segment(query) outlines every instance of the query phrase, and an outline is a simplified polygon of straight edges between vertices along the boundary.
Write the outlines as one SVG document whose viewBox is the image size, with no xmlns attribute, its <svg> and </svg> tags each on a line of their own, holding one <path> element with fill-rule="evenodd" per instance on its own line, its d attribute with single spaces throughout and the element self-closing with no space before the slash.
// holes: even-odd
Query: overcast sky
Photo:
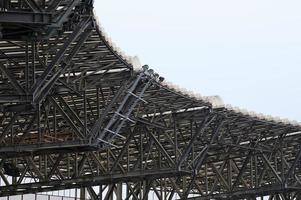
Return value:
<svg viewBox="0 0 301 200">
<path fill-rule="evenodd" d="M 168 80 L 188 89 L 207 96 L 212 95 L 220 95 L 225 103 L 254 111 L 290 119 L 301 121 L 301 86 L 300 82 L 301 68 L 301 0 L 182 0 L 95 0 L 95 8 L 103 27 L 115 43 L 129 55 L 138 55 L 142 63 L 149 65 Z"/>
</svg>

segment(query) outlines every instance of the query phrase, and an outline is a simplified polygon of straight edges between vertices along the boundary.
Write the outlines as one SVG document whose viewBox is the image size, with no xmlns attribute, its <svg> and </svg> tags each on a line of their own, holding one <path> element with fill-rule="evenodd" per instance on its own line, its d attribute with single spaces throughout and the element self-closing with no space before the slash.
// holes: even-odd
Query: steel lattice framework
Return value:
<svg viewBox="0 0 301 200">
<path fill-rule="evenodd" d="M 0 196 L 23 194 L 78 188 L 85 188 L 92 200 L 105 199 L 148 199 L 148 195 L 151 191 L 159 199 L 253 199 L 267 195 L 271 199 L 301 199 L 300 186 L 301 170 L 300 125 L 245 113 L 229 107 L 214 104 L 213 97 L 199 98 L 180 91 L 168 84 L 157 74 L 146 66 L 137 70 L 131 58 L 125 57 L 113 46 L 97 23 L 93 11 L 93 0 L 0 0 L 0 28 L 1 32 L 0 53 L 0 176 L 3 183 L 0 187 Z M 125 195 L 122 188 L 126 188 Z"/>
</svg>

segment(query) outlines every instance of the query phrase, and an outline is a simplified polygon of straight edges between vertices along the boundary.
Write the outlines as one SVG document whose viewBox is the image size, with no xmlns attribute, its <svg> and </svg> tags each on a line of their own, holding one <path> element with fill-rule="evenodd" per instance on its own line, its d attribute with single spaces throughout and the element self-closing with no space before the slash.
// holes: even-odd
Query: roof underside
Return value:
<svg viewBox="0 0 301 200">
<path fill-rule="evenodd" d="M 112 43 L 98 23 L 94 14 L 91 19 L 91 27 L 87 38 L 75 53 L 71 60 L 67 61 L 69 56 L 81 41 L 81 37 L 76 38 L 66 49 L 62 55 L 60 64 L 56 64 L 52 70 L 53 76 L 60 70 L 60 66 L 69 63 L 46 96 L 38 92 L 41 97 L 40 107 L 36 107 L 31 104 L 35 97 L 27 94 L 35 84 L 40 81 L 47 66 L 51 65 L 72 34 L 72 30 L 52 35 L 50 39 L 27 42 L 23 40 L 0 40 L 0 64 L 1 68 L 0 85 L 0 148 L 1 162 L 12 161 L 24 172 L 24 177 L 37 178 L 41 181 L 43 176 L 48 177 L 46 185 L 54 184 L 50 190 L 77 187 L 102 183 L 109 184 L 113 182 L 128 181 L 145 178 L 141 173 L 149 172 L 148 176 L 175 178 L 166 180 L 167 189 L 174 187 L 178 173 L 190 172 L 200 162 L 196 180 L 198 186 L 194 186 L 191 191 L 200 194 L 211 185 L 215 193 L 231 190 L 226 183 L 216 183 L 216 176 L 225 173 L 227 161 L 234 178 L 241 176 L 236 184 L 239 188 L 250 187 L 253 183 L 252 178 L 256 170 L 251 166 L 257 164 L 258 170 L 270 168 L 272 173 L 262 175 L 259 185 L 268 186 L 279 181 L 279 155 L 283 156 L 284 169 L 288 170 L 298 155 L 299 146 L 301 141 L 301 125 L 295 122 L 252 113 L 224 105 L 219 97 L 204 97 L 187 91 L 167 82 L 154 81 L 143 95 L 144 102 L 140 102 L 135 108 L 130 118 L 137 123 L 124 125 L 120 134 L 127 139 L 117 137 L 114 141 L 114 146 L 98 150 L 80 149 L 80 145 L 85 143 L 85 136 L 105 113 L 105 120 L 109 119 L 123 100 L 120 96 L 112 106 L 110 111 L 106 111 L 116 94 L 124 92 L 123 86 L 134 80 L 142 70 L 137 58 L 126 56 L 116 47 Z M 0 196 L 30 192 L 36 192 L 34 187 L 28 187 L 28 191 L 18 190 L 12 185 L 7 184 L 0 190 Z M 173 173 L 175 163 L 183 159 L 183 171 Z M 250 169 L 239 175 L 239 171 L 247 165 Z M 51 82 L 51 74 L 44 80 L 45 85 Z M 66 152 L 63 146 L 69 142 L 71 147 Z M 250 161 L 250 155 L 256 157 L 258 163 Z M 120 154 L 118 166 L 113 164 Z M 128 154 L 121 154 L 126 146 Z M 201 158 L 206 150 L 206 160 Z M 113 175 L 121 175 L 115 180 Z M 187 180 L 191 180 L 193 176 L 187 176 Z M 154 187 L 161 185 L 155 181 Z M 37 87 L 44 91 L 42 85 Z M 299 165 L 295 170 L 300 172 Z M 63 0 L 62 7 L 67 3 Z M 57 148 L 51 148 L 54 143 Z M 66 181 L 63 186 L 60 181 Z M 25 171 L 32 168 L 32 172 Z M 299 173 L 296 178 L 301 178 Z M 78 181 L 76 187 L 74 181 Z"/>
</svg>

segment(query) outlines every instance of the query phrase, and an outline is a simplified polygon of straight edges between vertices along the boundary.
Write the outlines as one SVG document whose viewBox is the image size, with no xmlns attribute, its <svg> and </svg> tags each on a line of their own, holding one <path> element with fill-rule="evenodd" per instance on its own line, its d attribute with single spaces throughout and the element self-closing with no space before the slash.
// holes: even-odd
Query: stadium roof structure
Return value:
<svg viewBox="0 0 301 200">
<path fill-rule="evenodd" d="M 80 188 L 87 189 L 90 199 L 148 199 L 149 194 L 153 192 L 157 199 L 251 199 L 267 196 L 271 199 L 300 199 L 301 157 L 300 139 L 301 133 L 301 124 L 296 122 L 246 111 L 224 104 L 218 96 L 205 97 L 186 90 L 166 81 L 146 65 L 142 66 L 137 58 L 127 56 L 113 44 L 100 25 L 93 10 L 93 0 L 0 0 L 0 10 L 1 39 L 0 44 L 0 166 L 0 196 L 4 196 Z"/>
</svg>

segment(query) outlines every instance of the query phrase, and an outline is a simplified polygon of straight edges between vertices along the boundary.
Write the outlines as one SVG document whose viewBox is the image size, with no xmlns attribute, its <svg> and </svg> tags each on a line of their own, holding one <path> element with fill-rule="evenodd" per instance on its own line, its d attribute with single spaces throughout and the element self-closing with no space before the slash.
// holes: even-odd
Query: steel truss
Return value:
<svg viewBox="0 0 301 200">
<path fill-rule="evenodd" d="M 301 127 L 294 125 L 259 119 L 224 108 L 216 108 L 206 101 L 199 100 L 177 92 L 161 83 L 163 79 L 146 66 L 138 71 L 111 47 L 97 26 L 92 12 L 93 2 L 89 0 L 12 0 L 0 2 L 0 16 L 1 32 L 0 53 L 0 180 L 5 184 L 0 186 L 0 196 L 23 194 L 77 188 L 81 188 L 87 191 L 92 200 L 105 199 L 147 199 L 151 193 L 158 199 L 252 199 L 269 195 L 269 199 L 300 199 L 300 172 L 301 154 L 300 141 Z"/>
</svg>

